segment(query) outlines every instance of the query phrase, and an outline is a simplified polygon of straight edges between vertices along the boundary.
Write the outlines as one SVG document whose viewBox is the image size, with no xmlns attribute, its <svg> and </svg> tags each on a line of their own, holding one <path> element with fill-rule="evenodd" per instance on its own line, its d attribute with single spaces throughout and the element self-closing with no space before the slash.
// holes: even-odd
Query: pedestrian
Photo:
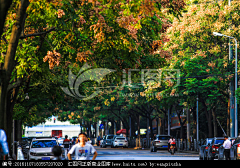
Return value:
<svg viewBox="0 0 240 168">
<path fill-rule="evenodd" d="M 224 138 L 225 140 L 223 144 L 225 158 L 226 160 L 230 160 L 230 154 L 231 142 L 228 138 L 228 136 L 225 136 Z"/>
<path fill-rule="evenodd" d="M 71 153 L 72 155 L 75 151 L 75 160 L 90 160 L 90 153 L 94 155 L 92 159 L 93 160 L 95 160 L 97 156 L 97 152 L 93 146 L 91 144 L 87 143 L 86 144 L 87 135 L 84 133 L 80 133 L 78 137 L 78 143 L 74 145 L 68 153 L 68 159 L 71 160 L 72 160 Z"/>
<path fill-rule="evenodd" d="M 5 131 L 2 129 L 0 129 L 0 160 L 6 160 L 6 155 L 8 155 L 9 151 L 7 140 L 7 137 Z"/>
<path fill-rule="evenodd" d="M 97 146 L 101 145 L 100 144 L 100 140 L 101 140 L 100 136 L 98 136 L 97 141 Z"/>
<path fill-rule="evenodd" d="M 54 156 L 53 160 L 65 160 L 65 159 L 61 157 L 62 153 L 62 148 L 61 147 L 56 145 L 57 146 L 55 146 L 52 148 L 52 152 Z"/>
<path fill-rule="evenodd" d="M 67 160 L 67 155 L 69 151 L 70 145 L 70 140 L 69 140 L 67 135 L 65 135 L 65 138 L 63 142 L 64 148 L 65 159 Z"/>
</svg>

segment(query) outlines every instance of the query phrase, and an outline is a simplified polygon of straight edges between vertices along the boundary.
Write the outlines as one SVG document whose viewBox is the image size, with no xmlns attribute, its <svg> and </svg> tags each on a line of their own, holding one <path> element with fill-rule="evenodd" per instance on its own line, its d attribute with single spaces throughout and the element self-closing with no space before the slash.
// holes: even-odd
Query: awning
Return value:
<svg viewBox="0 0 240 168">
<path fill-rule="evenodd" d="M 118 134 L 126 134 L 126 129 L 122 129 L 120 130 L 119 130 L 115 133 Z"/>
</svg>

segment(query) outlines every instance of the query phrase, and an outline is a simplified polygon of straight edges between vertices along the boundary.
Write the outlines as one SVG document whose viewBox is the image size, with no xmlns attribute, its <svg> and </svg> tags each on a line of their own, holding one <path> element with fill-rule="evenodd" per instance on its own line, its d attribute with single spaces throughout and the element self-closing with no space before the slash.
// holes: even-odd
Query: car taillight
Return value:
<svg viewBox="0 0 240 168">
<path fill-rule="evenodd" d="M 128 142 L 126 139 L 125 142 Z"/>
<path fill-rule="evenodd" d="M 117 142 L 116 140 L 115 142 Z"/>
<path fill-rule="evenodd" d="M 214 151 L 219 148 L 219 147 L 214 145 L 213 144 L 212 149 Z M 216 152 L 213 152 L 213 154 L 214 153 Z"/>
<path fill-rule="evenodd" d="M 208 149 L 210 147 L 206 146 L 205 149 Z"/>
<path fill-rule="evenodd" d="M 237 153 L 240 154 L 240 144 L 238 144 L 237 147 Z"/>
</svg>

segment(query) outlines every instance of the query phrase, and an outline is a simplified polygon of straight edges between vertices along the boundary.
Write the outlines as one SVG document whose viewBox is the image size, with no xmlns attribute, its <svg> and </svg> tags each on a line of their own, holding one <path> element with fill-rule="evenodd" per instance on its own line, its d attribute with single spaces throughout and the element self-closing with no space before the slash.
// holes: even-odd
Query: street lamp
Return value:
<svg viewBox="0 0 240 168">
<path fill-rule="evenodd" d="M 223 36 L 227 37 L 231 39 L 234 39 L 235 41 L 235 136 L 237 136 L 238 130 L 238 126 L 237 119 L 238 121 L 237 116 L 237 101 L 236 97 L 237 81 L 237 41 L 234 37 L 228 36 L 215 32 L 213 32 L 213 35 L 216 36 Z"/>
</svg>

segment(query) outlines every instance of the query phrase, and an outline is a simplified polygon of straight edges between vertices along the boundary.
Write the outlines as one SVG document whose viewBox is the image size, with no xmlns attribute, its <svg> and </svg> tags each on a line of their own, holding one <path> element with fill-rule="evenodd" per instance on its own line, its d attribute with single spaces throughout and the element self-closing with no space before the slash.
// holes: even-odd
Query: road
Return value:
<svg viewBox="0 0 240 168">
<path fill-rule="evenodd" d="M 194 152 L 176 152 L 175 155 L 171 155 L 167 150 L 159 150 L 156 152 L 150 152 L 150 150 L 136 150 L 132 148 L 127 148 L 129 149 L 123 148 L 115 148 L 113 149 L 109 147 L 107 148 L 102 148 L 94 146 L 97 151 L 98 155 L 96 159 L 97 160 L 199 160 L 199 156 L 198 153 Z"/>
</svg>

